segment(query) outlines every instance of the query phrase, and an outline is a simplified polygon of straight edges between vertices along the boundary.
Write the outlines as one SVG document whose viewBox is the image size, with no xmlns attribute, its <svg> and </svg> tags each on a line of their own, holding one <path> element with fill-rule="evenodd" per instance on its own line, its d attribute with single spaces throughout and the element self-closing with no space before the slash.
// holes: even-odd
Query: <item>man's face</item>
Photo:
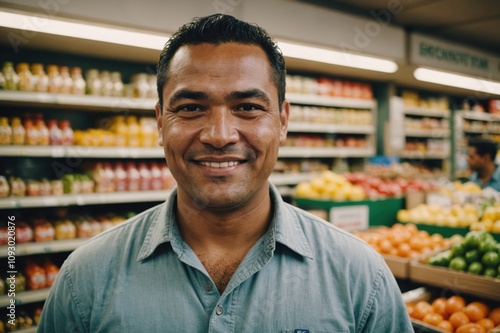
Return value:
<svg viewBox="0 0 500 333">
<path fill-rule="evenodd" d="M 177 51 L 170 64 L 169 77 L 163 89 L 163 110 L 157 109 L 158 126 L 168 166 L 177 181 L 179 197 L 203 207 L 215 210 L 231 210 L 239 207 L 258 195 L 268 195 L 267 181 L 277 158 L 279 145 L 285 141 L 289 107 L 288 101 L 283 103 L 283 111 L 279 112 L 277 88 L 271 80 L 271 70 L 266 54 L 259 46 L 231 43 L 217 45 L 207 44 L 183 46 Z"/>
<path fill-rule="evenodd" d="M 474 147 L 470 147 L 470 145 L 467 149 L 467 162 L 470 170 L 475 171 L 480 170 L 485 163 L 485 157 L 478 154 L 476 148 Z"/>
</svg>

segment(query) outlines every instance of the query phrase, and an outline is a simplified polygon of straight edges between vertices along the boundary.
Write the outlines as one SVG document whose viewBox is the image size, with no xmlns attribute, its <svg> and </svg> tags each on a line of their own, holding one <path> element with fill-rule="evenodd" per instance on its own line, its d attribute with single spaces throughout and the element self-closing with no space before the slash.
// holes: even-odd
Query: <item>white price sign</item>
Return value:
<svg viewBox="0 0 500 333">
<path fill-rule="evenodd" d="M 340 228 L 348 231 L 363 230 L 368 228 L 369 222 L 369 207 L 366 205 L 356 205 L 358 206 L 336 207 L 332 207 L 329 214 L 331 223 Z"/>
<path fill-rule="evenodd" d="M 429 205 L 435 205 L 443 207 L 450 207 L 451 205 L 451 200 L 449 196 L 443 194 L 437 193 L 429 193 L 427 194 L 426 203 Z"/>
</svg>

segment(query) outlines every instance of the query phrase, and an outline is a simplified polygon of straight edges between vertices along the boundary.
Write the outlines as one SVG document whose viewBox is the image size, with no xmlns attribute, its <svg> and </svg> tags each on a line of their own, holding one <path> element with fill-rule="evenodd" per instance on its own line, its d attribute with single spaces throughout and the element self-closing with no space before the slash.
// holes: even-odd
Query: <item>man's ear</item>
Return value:
<svg viewBox="0 0 500 333">
<path fill-rule="evenodd" d="M 280 114 L 281 127 L 280 132 L 280 144 L 284 144 L 287 137 L 288 119 L 289 119 L 290 109 L 290 105 L 289 101 L 285 100 L 284 99 L 282 106 L 282 108 Z"/>
<path fill-rule="evenodd" d="M 162 120 L 163 120 L 161 107 L 159 103 L 160 102 L 157 102 L 155 108 L 156 120 L 157 124 L 158 136 L 159 134 L 158 144 L 161 146 L 163 146 L 163 141 L 162 124 L 163 124 Z"/>
</svg>

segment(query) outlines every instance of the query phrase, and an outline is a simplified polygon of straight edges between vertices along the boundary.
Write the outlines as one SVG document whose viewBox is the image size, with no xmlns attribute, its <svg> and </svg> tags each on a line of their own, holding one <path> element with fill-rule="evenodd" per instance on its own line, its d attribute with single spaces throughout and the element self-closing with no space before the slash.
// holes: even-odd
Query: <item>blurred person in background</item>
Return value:
<svg viewBox="0 0 500 333">
<path fill-rule="evenodd" d="M 490 187 L 500 192 L 500 168 L 495 163 L 498 147 L 496 142 L 486 138 L 474 138 L 469 140 L 467 150 L 467 161 L 469 168 L 472 172 L 470 176 L 469 180 L 480 186 L 481 188 Z"/>
</svg>

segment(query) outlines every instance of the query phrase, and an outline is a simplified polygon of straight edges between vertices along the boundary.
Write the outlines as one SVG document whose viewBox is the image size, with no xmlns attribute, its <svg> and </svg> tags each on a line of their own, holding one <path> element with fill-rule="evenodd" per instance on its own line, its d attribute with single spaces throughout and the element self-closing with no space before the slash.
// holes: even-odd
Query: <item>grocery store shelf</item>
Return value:
<svg viewBox="0 0 500 333">
<path fill-rule="evenodd" d="M 17 330 L 14 332 L 19 333 L 36 333 L 37 331 L 37 326 L 32 326 L 34 327 L 26 328 L 28 329 Z"/>
<path fill-rule="evenodd" d="M 88 238 L 74 238 L 76 239 L 57 240 L 45 242 L 16 243 L 16 256 L 21 256 L 37 254 L 42 254 L 62 252 L 72 251 L 88 240 Z M 0 246 L 0 257 L 7 257 L 7 246 Z"/>
<path fill-rule="evenodd" d="M 371 134 L 375 133 L 375 128 L 371 125 L 350 125 L 332 124 L 310 123 L 302 123 L 290 122 L 288 125 L 288 132 L 305 132 L 312 133 L 310 132 L 321 133 L 336 133 L 359 134 Z"/>
<path fill-rule="evenodd" d="M 311 105 L 333 107 L 339 107 L 359 109 L 372 109 L 376 107 L 376 101 L 372 100 L 368 100 L 345 98 L 340 98 L 318 95 L 312 95 L 292 93 L 286 93 L 286 99 L 293 104 Z"/>
<path fill-rule="evenodd" d="M 472 120 L 489 121 L 500 121 L 500 114 L 494 114 L 481 112 L 473 111 L 458 110 L 457 112 L 460 112 L 464 119 Z"/>
<path fill-rule="evenodd" d="M 120 203 L 145 202 L 164 201 L 167 197 L 170 191 L 166 190 L 160 191 L 123 192 L 109 193 L 96 193 L 74 194 L 69 194 L 58 196 L 44 196 L 22 197 L 10 197 L 0 199 L 0 209 L 23 208 L 46 207 L 55 207 L 75 205 L 79 206 L 84 205 Z"/>
<path fill-rule="evenodd" d="M 448 129 L 405 129 L 404 132 L 406 137 L 414 137 L 433 138 L 449 138 L 450 136 L 450 130 Z"/>
<path fill-rule="evenodd" d="M 135 98 L 113 97 L 82 95 L 59 94 L 49 93 L 23 92 L 16 91 L 0 91 L 0 103 L 12 105 L 22 105 L 29 106 L 33 105 L 51 107 L 51 106 L 62 107 L 75 107 L 89 109 L 96 109 L 110 111 L 137 110 L 142 110 L 153 111 L 157 100 L 155 99 Z"/>
<path fill-rule="evenodd" d="M 405 107 L 403 112 L 407 115 L 427 116 L 428 117 L 449 118 L 450 116 L 450 110 L 436 109 L 425 108 L 417 107 Z"/>
<path fill-rule="evenodd" d="M 307 158 L 314 157 L 318 158 L 325 157 L 323 158 L 336 157 L 367 157 L 374 156 L 375 152 L 374 148 L 349 148 L 327 147 L 280 147 L 279 156 L 281 158 L 294 158 L 292 157 L 301 158 Z"/>
<path fill-rule="evenodd" d="M 36 146 L 15 145 L 11 146 L 0 146 L 0 156 L 18 156 L 41 157 L 64 158 L 64 157 L 85 158 L 133 158 L 137 159 L 142 158 L 163 158 L 164 156 L 163 150 L 159 147 L 101 147 L 79 146 Z"/>
<path fill-rule="evenodd" d="M 35 303 L 35 302 L 44 301 L 48 297 L 50 288 L 43 289 L 21 292 L 16 292 L 15 298 L 16 306 L 24 304 Z M 0 307 L 4 307 L 9 306 L 11 298 L 6 295 L 0 297 Z"/>
<path fill-rule="evenodd" d="M 433 153 L 421 152 L 405 151 L 400 154 L 401 159 L 402 158 L 411 159 L 447 159 L 449 158 L 449 154 L 441 153 Z"/>
<path fill-rule="evenodd" d="M 277 174 L 272 174 L 269 179 L 271 183 L 272 183 L 277 186 L 284 185 L 295 185 L 301 182 L 305 181 L 309 181 L 318 176 L 320 175 L 317 173 L 291 173 L 279 174 L 275 173 Z"/>
</svg>

